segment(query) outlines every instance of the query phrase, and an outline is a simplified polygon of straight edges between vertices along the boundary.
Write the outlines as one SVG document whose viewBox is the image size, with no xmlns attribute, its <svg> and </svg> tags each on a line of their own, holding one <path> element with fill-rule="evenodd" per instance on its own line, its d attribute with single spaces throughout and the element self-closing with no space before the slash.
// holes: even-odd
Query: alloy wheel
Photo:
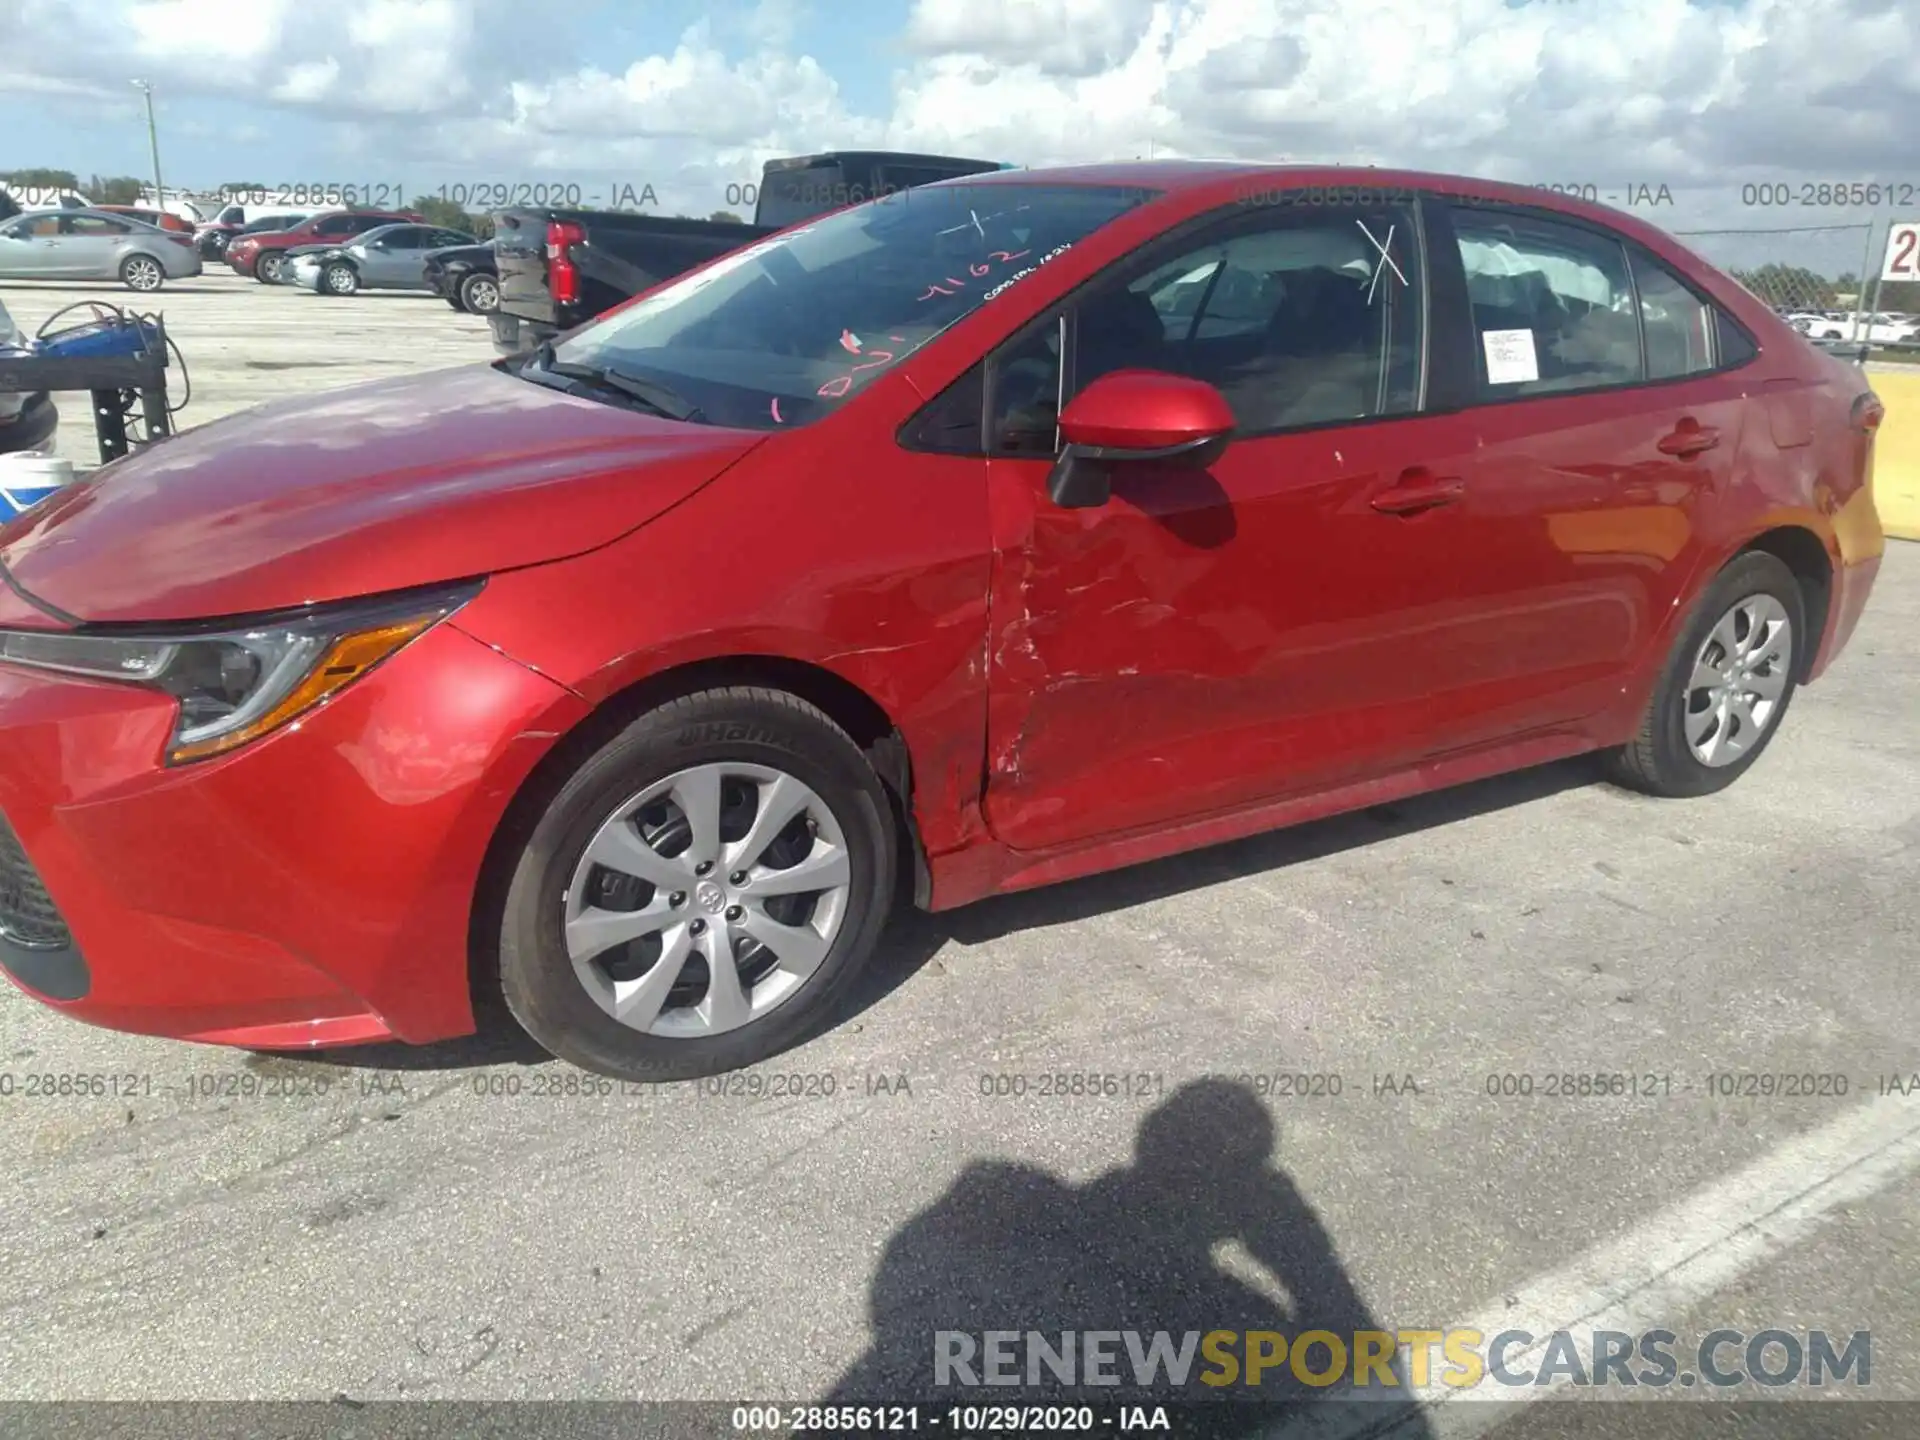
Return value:
<svg viewBox="0 0 1920 1440">
<path fill-rule="evenodd" d="M 813 789 L 790 774 L 766 766 L 720 761 L 687 768 L 660 780 L 622 804 L 598 829 L 576 865 L 565 896 L 562 923 L 567 953 L 578 979 L 601 1009 L 626 1026 L 658 1037 L 689 1038 L 723 1033 L 753 1022 L 792 997 L 823 963 L 847 915 L 853 869 L 840 820 Z"/>
<path fill-rule="evenodd" d="M 474 311 L 481 314 L 490 313 L 496 309 L 498 304 L 498 287 L 490 280 L 480 279 L 471 283 L 468 290 L 468 297 Z"/>
<path fill-rule="evenodd" d="M 329 266 L 325 274 L 326 287 L 333 293 L 340 295 L 352 294 L 357 289 L 357 277 L 351 269 L 344 265 Z"/>
<path fill-rule="evenodd" d="M 1712 628 L 1697 654 L 1685 693 L 1683 723 L 1687 743 L 1695 759 L 1714 769 L 1734 764 L 1751 751 L 1777 716 L 1789 682 L 1794 655 L 1792 623 L 1781 601 L 1765 593 L 1748 596 L 1732 605 Z"/>
<path fill-rule="evenodd" d="M 161 268 L 157 262 L 146 256 L 135 256 L 128 261 L 125 267 L 123 278 L 128 287 L 136 291 L 147 292 L 159 289 L 164 277 Z"/>
</svg>

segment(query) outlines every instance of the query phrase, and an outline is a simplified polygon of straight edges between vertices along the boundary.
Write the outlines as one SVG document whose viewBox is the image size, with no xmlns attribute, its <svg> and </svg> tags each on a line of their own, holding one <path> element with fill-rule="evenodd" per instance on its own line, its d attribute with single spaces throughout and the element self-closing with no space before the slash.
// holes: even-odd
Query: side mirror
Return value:
<svg viewBox="0 0 1920 1440">
<path fill-rule="evenodd" d="M 1202 469 L 1216 462 L 1229 444 L 1236 422 L 1227 401 L 1214 386 L 1190 378 L 1152 370 L 1121 370 L 1092 382 L 1069 402 L 1059 420 L 1066 444 L 1048 480 L 1050 498 L 1062 508 L 1096 508 L 1111 499 L 1111 469 L 1118 464 L 1143 462 Z"/>
</svg>

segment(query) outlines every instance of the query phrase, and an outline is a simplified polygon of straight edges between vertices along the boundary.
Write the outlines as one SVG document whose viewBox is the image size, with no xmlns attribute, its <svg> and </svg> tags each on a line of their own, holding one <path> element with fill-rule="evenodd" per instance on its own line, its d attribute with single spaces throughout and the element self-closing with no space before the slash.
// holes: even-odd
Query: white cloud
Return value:
<svg viewBox="0 0 1920 1440">
<path fill-rule="evenodd" d="M 984 4 L 977 0 L 917 0 L 904 37 L 909 48 L 930 55 L 965 54 L 1013 66 L 1036 65 L 1059 74 L 1090 75 L 1121 65 L 1154 26 L 1155 12 L 1167 9 L 1148 0 L 1021 0 L 1017 3 Z M 1256 0 L 1248 0 L 1249 7 L 1258 8 Z"/>
<path fill-rule="evenodd" d="M 126 77 L 143 74 L 170 97 L 193 93 L 258 101 L 260 123 L 280 130 L 275 108 L 329 127 L 341 166 L 390 161 L 412 174 L 459 173 L 514 181 L 594 176 L 655 185 L 669 208 L 716 208 L 725 184 L 752 178 L 769 155 L 859 145 L 952 151 L 1037 164 L 1155 153 L 1368 161 L 1542 182 L 1692 186 L 1736 194 L 1742 181 L 1797 175 L 1820 180 L 1908 180 L 1913 115 L 1920 112 L 1920 11 L 1907 0 L 1548 0 L 1513 7 L 1504 0 L 917 0 L 895 44 L 884 106 L 863 114 L 847 102 L 848 66 L 871 58 L 805 53 L 801 0 L 743 2 L 646 53 L 576 54 L 520 0 L 253 0 L 1 0 L 0 93 L 127 95 Z"/>
</svg>

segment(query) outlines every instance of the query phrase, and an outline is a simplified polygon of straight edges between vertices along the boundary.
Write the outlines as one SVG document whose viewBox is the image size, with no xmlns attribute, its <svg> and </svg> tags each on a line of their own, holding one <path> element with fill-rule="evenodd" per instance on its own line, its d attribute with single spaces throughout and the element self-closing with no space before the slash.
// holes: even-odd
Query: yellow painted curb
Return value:
<svg viewBox="0 0 1920 1440">
<path fill-rule="evenodd" d="M 1868 381 L 1887 409 L 1875 442 L 1873 490 L 1876 507 L 1886 534 L 1908 540 L 1920 541 L 1920 368 L 1910 373 L 1869 372 Z"/>
</svg>

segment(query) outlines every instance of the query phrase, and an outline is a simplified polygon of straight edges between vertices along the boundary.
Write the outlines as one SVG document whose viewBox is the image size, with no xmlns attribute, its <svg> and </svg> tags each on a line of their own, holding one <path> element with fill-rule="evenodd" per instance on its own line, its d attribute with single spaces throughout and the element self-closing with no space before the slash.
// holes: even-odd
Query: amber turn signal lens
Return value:
<svg viewBox="0 0 1920 1440">
<path fill-rule="evenodd" d="M 172 764 L 209 758 L 238 747 L 288 723 L 348 685 L 442 618 L 443 612 L 437 611 L 336 639 L 305 678 L 274 707 L 249 724 L 232 731 L 172 749 L 167 757 Z"/>
</svg>

